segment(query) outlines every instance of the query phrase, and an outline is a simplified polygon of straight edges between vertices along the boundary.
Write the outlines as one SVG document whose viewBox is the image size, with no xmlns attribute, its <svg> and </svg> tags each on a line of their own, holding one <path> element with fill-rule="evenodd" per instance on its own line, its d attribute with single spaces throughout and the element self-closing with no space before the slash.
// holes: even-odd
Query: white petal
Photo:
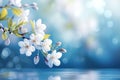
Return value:
<svg viewBox="0 0 120 80">
<path fill-rule="evenodd" d="M 20 48 L 20 54 L 24 54 L 26 52 L 25 48 Z"/>
<path fill-rule="evenodd" d="M 57 52 L 55 55 L 55 57 L 59 59 L 60 58 L 62 57 L 62 53 L 61 52 Z"/>
<path fill-rule="evenodd" d="M 26 56 L 31 56 L 33 54 L 29 51 L 27 51 L 26 54 Z"/>
<path fill-rule="evenodd" d="M 50 68 L 54 67 L 53 66 L 53 61 L 51 62 L 52 61 L 48 61 L 48 63 L 47 63 Z"/>
<path fill-rule="evenodd" d="M 18 42 L 18 44 L 21 48 L 22 47 L 25 45 L 23 41 L 19 41 L 21 42 Z"/>
<path fill-rule="evenodd" d="M 34 39 L 35 35 L 33 34 L 31 34 L 30 37 L 30 39 Z"/>
<path fill-rule="evenodd" d="M 54 59 L 54 64 L 55 66 L 59 66 L 61 64 L 60 60 L 56 59 L 55 61 Z"/>
<path fill-rule="evenodd" d="M 35 51 L 35 47 L 33 46 L 31 46 L 30 49 L 31 52 L 34 52 Z"/>
<path fill-rule="evenodd" d="M 45 24 L 41 24 L 42 27 L 41 27 L 43 31 L 46 29 L 46 25 Z"/>
<path fill-rule="evenodd" d="M 56 50 L 55 49 L 52 53 L 54 56 L 56 54 Z"/>
<path fill-rule="evenodd" d="M 46 39 L 43 41 L 49 45 L 53 44 L 52 43 L 52 40 L 50 39 Z"/>
<path fill-rule="evenodd" d="M 39 19 L 36 21 L 36 26 L 37 26 L 41 25 L 42 21 L 43 20 Z"/>
<path fill-rule="evenodd" d="M 24 13 L 27 17 L 29 15 L 30 11 L 29 9 L 28 9 L 24 11 Z"/>
<path fill-rule="evenodd" d="M 47 56 L 47 60 L 49 60 L 51 56 L 51 54 L 48 54 Z"/>
</svg>

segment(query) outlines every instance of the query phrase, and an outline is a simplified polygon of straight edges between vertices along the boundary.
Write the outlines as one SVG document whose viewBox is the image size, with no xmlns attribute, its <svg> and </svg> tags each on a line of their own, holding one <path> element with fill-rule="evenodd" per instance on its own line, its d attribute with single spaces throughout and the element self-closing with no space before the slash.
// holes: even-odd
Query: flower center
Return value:
<svg viewBox="0 0 120 80">
<path fill-rule="evenodd" d="M 54 59 L 56 57 L 52 56 L 51 55 L 51 59 Z"/>
<path fill-rule="evenodd" d="M 28 44 L 27 46 L 26 44 L 25 48 L 29 48 Z"/>
</svg>

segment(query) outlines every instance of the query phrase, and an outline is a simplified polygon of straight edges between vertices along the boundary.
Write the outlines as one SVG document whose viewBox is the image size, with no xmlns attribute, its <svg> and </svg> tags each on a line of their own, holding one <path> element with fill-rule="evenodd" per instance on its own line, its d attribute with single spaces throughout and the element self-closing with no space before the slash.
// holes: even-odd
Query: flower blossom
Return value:
<svg viewBox="0 0 120 80">
<path fill-rule="evenodd" d="M 55 50 L 50 54 L 48 54 L 46 60 L 47 58 L 46 64 L 51 68 L 52 68 L 54 63 L 55 66 L 59 66 L 61 63 L 59 59 L 62 57 L 62 53 L 60 52 L 56 52 L 56 50 Z"/>
<path fill-rule="evenodd" d="M 46 25 L 44 23 L 43 25 L 41 19 L 38 19 L 35 24 L 35 32 L 36 34 L 40 34 L 44 35 L 45 34 L 44 31 L 46 29 Z"/>
<path fill-rule="evenodd" d="M 30 36 L 30 40 L 32 43 L 32 44 L 36 45 L 34 46 L 40 45 L 41 41 L 43 40 L 44 36 L 40 34 L 31 34 Z"/>
<path fill-rule="evenodd" d="M 26 56 L 31 56 L 33 54 L 31 53 L 35 51 L 35 47 L 33 46 L 32 45 L 29 40 L 25 39 L 23 40 L 25 41 L 21 41 L 17 44 L 21 47 L 20 50 L 21 55 L 22 54 L 26 54 Z"/>
<path fill-rule="evenodd" d="M 52 40 L 50 39 L 45 39 L 44 41 L 40 43 L 41 44 L 35 47 L 40 50 L 41 50 L 45 53 L 51 50 L 51 48 Z"/>
<path fill-rule="evenodd" d="M 25 10 L 22 10 L 22 12 L 20 16 L 20 19 L 19 20 L 24 22 L 28 22 L 28 18 L 30 11 L 29 9 Z"/>
</svg>

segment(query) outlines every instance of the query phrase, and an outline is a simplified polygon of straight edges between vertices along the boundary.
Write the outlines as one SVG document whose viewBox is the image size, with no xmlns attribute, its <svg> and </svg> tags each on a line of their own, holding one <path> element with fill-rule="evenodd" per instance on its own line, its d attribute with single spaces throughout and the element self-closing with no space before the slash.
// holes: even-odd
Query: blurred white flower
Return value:
<svg viewBox="0 0 120 80">
<path fill-rule="evenodd" d="M 20 50 L 21 55 L 22 54 L 26 54 L 26 56 L 31 56 L 33 54 L 31 53 L 35 51 L 34 45 L 33 47 L 29 40 L 25 39 L 23 40 L 25 41 L 21 41 L 17 44 L 21 47 Z"/>
<path fill-rule="evenodd" d="M 22 0 L 10 0 L 10 4 L 15 5 L 13 6 L 21 7 L 22 6 L 21 1 Z"/>
<path fill-rule="evenodd" d="M 22 10 L 22 14 L 20 16 L 20 21 L 28 22 L 28 18 L 30 11 L 29 9 L 25 10 Z"/>
<path fill-rule="evenodd" d="M 56 51 L 55 49 L 52 53 L 47 55 L 47 59 L 46 64 L 51 68 L 52 68 L 54 63 L 55 66 L 59 66 L 61 63 L 59 59 L 62 57 L 62 53 L 60 52 L 56 52 Z"/>
<path fill-rule="evenodd" d="M 30 36 L 30 40 L 32 43 L 32 44 L 36 45 L 34 46 L 40 45 L 41 41 L 42 39 L 43 41 L 44 36 L 40 34 L 36 34 L 35 36 L 35 34 L 31 34 Z"/>
<path fill-rule="evenodd" d="M 36 22 L 35 28 L 35 32 L 36 34 L 40 34 L 44 35 L 45 34 L 44 31 L 46 29 L 46 25 L 44 23 L 43 25 L 41 19 L 38 19 Z"/>
</svg>

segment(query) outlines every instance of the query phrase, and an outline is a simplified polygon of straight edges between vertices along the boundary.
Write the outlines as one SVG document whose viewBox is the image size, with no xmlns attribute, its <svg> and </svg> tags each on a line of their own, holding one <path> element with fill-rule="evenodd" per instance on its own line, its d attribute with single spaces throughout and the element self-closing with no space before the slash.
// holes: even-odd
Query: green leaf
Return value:
<svg viewBox="0 0 120 80">
<path fill-rule="evenodd" d="M 32 30 L 34 33 L 34 29 L 35 25 L 34 21 L 30 20 L 30 23 L 32 27 Z"/>
<path fill-rule="evenodd" d="M 17 29 L 22 26 L 26 24 L 26 22 L 22 21 L 20 22 L 19 22 L 17 26 L 14 28 Z"/>
<path fill-rule="evenodd" d="M 18 29 L 16 30 L 14 30 L 13 33 L 14 34 L 18 37 L 22 37 L 24 35 L 20 34 L 19 35 Z"/>
<path fill-rule="evenodd" d="M 8 36 L 6 32 L 3 32 L 2 35 L 2 39 L 5 40 L 9 37 Z"/>
<path fill-rule="evenodd" d="M 0 20 L 4 20 L 6 17 L 8 13 L 7 9 L 5 8 L 3 8 L 0 14 Z"/>
<path fill-rule="evenodd" d="M 12 12 L 17 16 L 20 16 L 22 12 L 23 11 L 19 8 L 12 8 Z"/>
<path fill-rule="evenodd" d="M 45 34 L 43 40 L 48 39 L 50 36 L 50 34 Z"/>
<path fill-rule="evenodd" d="M 12 19 L 9 19 L 8 22 L 8 29 L 10 29 L 11 28 L 13 23 Z"/>
</svg>

